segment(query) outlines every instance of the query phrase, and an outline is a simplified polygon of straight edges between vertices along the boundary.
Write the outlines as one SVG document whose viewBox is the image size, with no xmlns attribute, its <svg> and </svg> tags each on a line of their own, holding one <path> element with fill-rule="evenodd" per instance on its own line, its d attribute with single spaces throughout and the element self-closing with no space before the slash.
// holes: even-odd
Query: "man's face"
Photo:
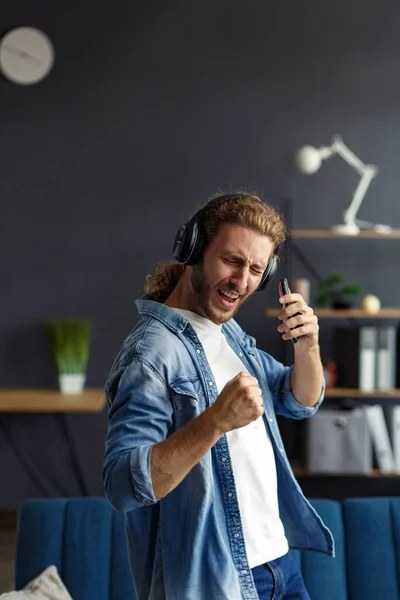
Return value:
<svg viewBox="0 0 400 600">
<path fill-rule="evenodd" d="M 242 225 L 226 223 L 222 225 L 218 234 L 207 248 L 200 262 L 192 267 L 191 280 L 191 289 L 198 313 L 217 324 L 222 324 L 234 316 L 240 307 L 254 292 L 260 283 L 263 274 L 273 253 L 274 245 L 268 237 Z"/>
</svg>

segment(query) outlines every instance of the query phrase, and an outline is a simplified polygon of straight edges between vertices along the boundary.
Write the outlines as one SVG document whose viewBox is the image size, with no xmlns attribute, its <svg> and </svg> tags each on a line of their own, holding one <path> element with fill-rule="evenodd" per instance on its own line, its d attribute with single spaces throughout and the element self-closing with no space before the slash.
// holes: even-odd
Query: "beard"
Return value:
<svg viewBox="0 0 400 600">
<path fill-rule="evenodd" d="M 247 301 L 251 294 L 241 296 L 236 302 L 234 306 L 230 309 L 225 309 L 221 306 L 213 306 L 212 298 L 213 294 L 218 294 L 217 288 L 213 289 L 208 279 L 204 269 L 203 263 L 200 259 L 200 262 L 193 266 L 190 281 L 191 291 L 197 305 L 200 310 L 202 315 L 216 324 L 220 325 L 226 322 L 235 315 L 241 306 Z M 225 283 L 221 283 L 220 289 L 240 294 L 244 294 L 233 284 L 229 282 Z"/>
</svg>

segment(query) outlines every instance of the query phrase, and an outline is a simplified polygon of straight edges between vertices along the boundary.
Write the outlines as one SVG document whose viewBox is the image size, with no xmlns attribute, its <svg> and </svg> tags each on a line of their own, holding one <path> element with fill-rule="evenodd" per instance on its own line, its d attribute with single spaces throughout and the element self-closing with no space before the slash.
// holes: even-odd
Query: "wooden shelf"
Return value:
<svg viewBox="0 0 400 600">
<path fill-rule="evenodd" d="M 309 230 L 293 229 L 290 233 L 293 238 L 346 238 L 350 239 L 359 238 L 366 238 L 387 239 L 400 238 L 400 228 L 387 233 L 382 233 L 368 230 L 366 231 L 362 231 L 358 234 L 354 235 L 346 235 L 329 229 L 323 230 Z"/>
<path fill-rule="evenodd" d="M 378 313 L 372 314 L 360 309 L 328 309 L 318 308 L 314 309 L 318 318 L 332 318 L 336 319 L 343 318 L 354 318 L 377 319 L 400 318 L 400 308 L 396 308 L 383 308 Z M 266 316 L 276 316 L 281 312 L 282 308 L 278 308 L 276 309 L 266 309 Z"/>
<path fill-rule="evenodd" d="M 373 469 L 370 473 L 366 474 L 331 473 L 309 473 L 305 467 L 296 465 L 292 465 L 292 469 L 294 474 L 296 478 L 303 477 L 311 478 L 324 477 L 348 477 L 379 478 L 399 478 L 399 474 L 395 472 L 391 473 L 384 473 L 377 469 Z"/>
<path fill-rule="evenodd" d="M 25 412 L 29 413 L 38 412 L 64 412 L 83 413 L 98 412 L 102 410 L 105 404 L 104 390 L 100 388 L 87 388 L 81 394 L 73 395 L 62 395 L 58 390 L 50 389 L 30 389 L 8 388 L 0 388 L 0 412 Z"/>
<path fill-rule="evenodd" d="M 326 388 L 325 393 L 325 397 L 336 397 L 359 398 L 394 398 L 398 397 L 400 400 L 400 389 L 395 389 L 387 391 L 376 390 L 371 392 L 365 392 L 355 388 L 336 388 Z"/>
</svg>

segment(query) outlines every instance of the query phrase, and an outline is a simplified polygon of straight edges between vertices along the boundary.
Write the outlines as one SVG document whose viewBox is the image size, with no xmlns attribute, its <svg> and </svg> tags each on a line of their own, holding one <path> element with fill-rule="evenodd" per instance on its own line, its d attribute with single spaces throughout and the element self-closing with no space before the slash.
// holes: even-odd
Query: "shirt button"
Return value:
<svg viewBox="0 0 400 600">
<path fill-rule="evenodd" d="M 238 538 L 241 536 L 237 533 L 235 533 L 234 536 L 234 538 Z"/>
<path fill-rule="evenodd" d="M 284 448 L 280 448 L 280 452 L 283 453 L 284 453 Z"/>
<path fill-rule="evenodd" d="M 196 350 L 199 355 L 201 352 L 201 351 L 202 350 L 198 349 Z"/>
<path fill-rule="evenodd" d="M 243 357 L 243 353 L 241 352 L 239 352 L 239 356 L 242 357 Z"/>
<path fill-rule="evenodd" d="M 232 497 L 233 496 L 232 492 L 229 492 L 228 495 L 228 497 Z"/>
<path fill-rule="evenodd" d="M 269 420 L 272 424 L 273 422 L 273 418 L 270 418 Z"/>
<path fill-rule="evenodd" d="M 240 572 L 245 575 L 245 573 L 246 575 L 248 571 L 245 569 L 244 569 Z"/>
<path fill-rule="evenodd" d="M 212 386 L 213 384 L 213 382 L 211 381 L 209 381 L 209 386 Z"/>
<path fill-rule="evenodd" d="M 222 457 L 221 460 L 222 462 L 226 462 L 227 458 L 226 457 Z"/>
</svg>

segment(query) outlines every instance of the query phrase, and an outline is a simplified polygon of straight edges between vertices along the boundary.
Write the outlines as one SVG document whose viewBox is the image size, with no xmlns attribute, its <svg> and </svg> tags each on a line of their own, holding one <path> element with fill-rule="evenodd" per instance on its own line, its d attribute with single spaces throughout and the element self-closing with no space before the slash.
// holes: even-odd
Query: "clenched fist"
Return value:
<svg viewBox="0 0 400 600">
<path fill-rule="evenodd" d="M 262 393 L 256 378 L 241 372 L 227 383 L 217 398 L 210 410 L 213 410 L 217 425 L 223 433 L 242 427 L 256 420 L 264 411 L 263 406 Z"/>
</svg>

